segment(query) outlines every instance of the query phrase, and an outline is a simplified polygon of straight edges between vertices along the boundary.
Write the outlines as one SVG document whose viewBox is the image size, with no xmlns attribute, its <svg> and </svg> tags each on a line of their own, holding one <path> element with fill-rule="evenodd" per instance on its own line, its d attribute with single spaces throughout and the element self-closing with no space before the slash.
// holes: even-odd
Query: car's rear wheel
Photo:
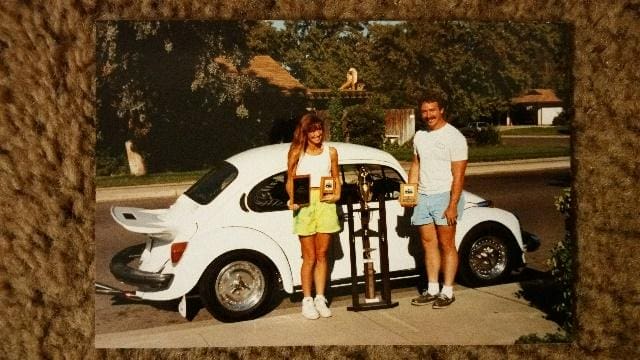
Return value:
<svg viewBox="0 0 640 360">
<path fill-rule="evenodd" d="M 500 225 L 491 223 L 486 223 L 478 225 L 470 230 L 465 236 L 459 248 L 459 276 L 462 283 L 471 286 L 484 286 L 498 283 L 504 280 L 511 272 L 517 262 L 516 259 L 517 253 L 514 240 L 507 229 Z"/>
<path fill-rule="evenodd" d="M 269 308 L 275 292 L 277 276 L 275 269 L 271 262 L 262 255 L 255 252 L 243 251 L 225 254 L 210 264 L 202 275 L 199 284 L 199 292 L 203 302 L 209 312 L 216 318 L 222 321 L 238 321 L 252 319 L 261 315 Z"/>
</svg>

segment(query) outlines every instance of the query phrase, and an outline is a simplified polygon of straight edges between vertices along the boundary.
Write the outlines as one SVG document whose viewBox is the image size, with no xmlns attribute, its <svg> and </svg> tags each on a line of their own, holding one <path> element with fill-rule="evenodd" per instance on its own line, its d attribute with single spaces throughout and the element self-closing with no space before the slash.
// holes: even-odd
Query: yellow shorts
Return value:
<svg viewBox="0 0 640 360">
<path fill-rule="evenodd" d="M 341 227 L 339 223 L 336 208 L 336 204 L 323 202 L 320 201 L 320 189 L 311 189 L 310 196 L 310 204 L 293 212 L 293 232 L 300 236 L 308 236 L 317 233 L 334 233 L 340 231 Z"/>
</svg>

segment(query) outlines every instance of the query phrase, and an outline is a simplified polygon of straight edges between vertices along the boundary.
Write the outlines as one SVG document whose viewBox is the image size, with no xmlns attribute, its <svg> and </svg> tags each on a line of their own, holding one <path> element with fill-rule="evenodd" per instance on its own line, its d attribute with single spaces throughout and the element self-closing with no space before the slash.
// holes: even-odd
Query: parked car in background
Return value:
<svg viewBox="0 0 640 360">
<path fill-rule="evenodd" d="M 489 123 L 485 122 L 470 122 L 464 127 L 459 129 L 462 134 L 466 137 L 475 137 L 479 132 L 484 131 L 489 129 Z"/>
<path fill-rule="evenodd" d="M 273 296 L 282 290 L 290 294 L 300 290 L 299 270 L 302 262 L 299 240 L 292 230 L 292 212 L 287 209 L 286 176 L 286 161 L 289 144 L 277 144 L 249 150 L 221 162 L 186 191 L 167 209 L 147 209 L 127 207 L 112 207 L 111 213 L 114 220 L 127 230 L 141 234 L 142 244 L 126 248 L 114 255 L 110 265 L 111 272 L 119 281 L 136 286 L 137 290 L 125 293 L 129 298 L 161 301 L 182 298 L 178 309 L 185 316 L 186 296 L 198 296 L 214 317 L 224 321 L 236 321 L 254 318 L 268 311 Z M 359 168 L 364 166 L 373 178 L 373 190 L 384 197 L 388 240 L 389 267 L 392 278 L 414 276 L 424 271 L 422 247 L 415 228 L 409 221 L 412 210 L 401 207 L 398 200 L 400 184 L 406 183 L 407 174 L 395 158 L 381 150 L 353 144 L 327 143 L 338 150 L 343 193 L 338 211 L 344 228 L 334 236 L 329 253 L 330 281 L 348 283 L 351 273 L 345 199 L 356 193 Z M 539 242 L 536 237 L 523 231 L 517 218 L 508 211 L 492 207 L 491 202 L 465 191 L 465 212 L 458 224 L 455 241 L 460 253 L 459 281 L 470 286 L 480 286 L 499 282 L 513 270 L 525 265 L 524 251 L 535 250 Z M 361 242 L 356 242 L 357 267 L 360 276 L 363 271 Z M 375 211 L 371 212 L 370 230 L 377 231 L 379 214 Z M 378 249 L 377 238 L 371 237 L 371 246 Z M 374 256 L 374 269 L 380 270 L 378 257 Z M 357 229 L 359 217 L 355 216 Z"/>
</svg>

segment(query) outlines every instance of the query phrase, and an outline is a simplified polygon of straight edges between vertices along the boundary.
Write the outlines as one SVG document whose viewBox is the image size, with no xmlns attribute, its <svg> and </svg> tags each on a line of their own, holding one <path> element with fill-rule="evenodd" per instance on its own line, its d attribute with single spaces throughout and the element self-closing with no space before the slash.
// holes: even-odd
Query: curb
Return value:
<svg viewBox="0 0 640 360">
<path fill-rule="evenodd" d="M 428 307 L 417 307 L 410 305 L 410 300 L 416 293 L 406 292 L 392 294 L 392 300 L 400 303 L 396 307 L 371 311 L 355 312 L 346 310 L 351 301 L 332 302 L 331 306 L 334 317 L 309 321 L 302 318 L 298 306 L 277 310 L 260 318 L 244 322 L 224 323 L 209 321 L 168 325 L 159 327 L 95 335 L 95 348 L 161 348 L 267 346 L 369 345 L 510 345 L 523 335 L 553 333 L 558 331 L 558 324 L 545 318 L 545 314 L 518 295 L 522 288 L 519 283 L 508 283 L 481 288 L 456 287 L 457 300 L 451 309 L 433 310 Z M 425 324 L 429 324 L 443 331 L 425 331 Z"/>
<path fill-rule="evenodd" d="M 133 186 L 96 188 L 96 203 L 111 201 L 132 200 L 167 197 L 178 197 L 192 185 L 195 181 L 186 182 Z M 570 157 L 555 157 L 553 158 L 514 160 L 490 162 L 476 162 L 468 164 L 466 174 L 468 176 L 494 174 L 512 172 L 522 172 L 542 170 L 570 168 Z M 406 161 L 401 161 L 400 164 L 407 172 L 411 163 Z"/>
</svg>

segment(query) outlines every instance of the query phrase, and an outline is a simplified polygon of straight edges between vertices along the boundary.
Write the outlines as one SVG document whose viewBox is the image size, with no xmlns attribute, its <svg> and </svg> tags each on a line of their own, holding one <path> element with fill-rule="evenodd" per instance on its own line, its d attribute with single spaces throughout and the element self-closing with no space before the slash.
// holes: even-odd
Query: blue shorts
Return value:
<svg viewBox="0 0 640 360">
<path fill-rule="evenodd" d="M 450 199 L 450 195 L 449 191 L 444 193 L 432 194 L 433 195 L 420 194 L 411 219 L 411 224 L 416 226 L 434 223 L 437 225 L 444 226 L 448 225 L 444 213 L 449 204 Z M 464 195 L 461 195 L 457 205 L 458 222 L 462 218 L 465 202 Z"/>
</svg>

